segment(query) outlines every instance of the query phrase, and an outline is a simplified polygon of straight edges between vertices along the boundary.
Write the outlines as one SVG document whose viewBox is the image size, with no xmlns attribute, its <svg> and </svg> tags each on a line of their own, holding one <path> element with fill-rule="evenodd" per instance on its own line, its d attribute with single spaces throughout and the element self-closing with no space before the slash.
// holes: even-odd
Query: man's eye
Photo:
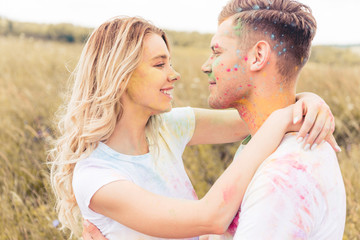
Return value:
<svg viewBox="0 0 360 240">
<path fill-rule="evenodd" d="M 155 67 L 164 67 L 165 65 L 165 63 L 163 63 L 155 65 Z"/>
</svg>

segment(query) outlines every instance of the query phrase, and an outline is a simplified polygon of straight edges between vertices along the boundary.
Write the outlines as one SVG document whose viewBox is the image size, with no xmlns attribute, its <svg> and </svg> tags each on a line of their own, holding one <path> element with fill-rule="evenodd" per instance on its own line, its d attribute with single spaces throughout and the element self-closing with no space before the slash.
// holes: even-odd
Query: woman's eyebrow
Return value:
<svg viewBox="0 0 360 240">
<path fill-rule="evenodd" d="M 167 55 L 163 54 L 162 55 L 158 55 L 152 58 L 151 59 L 151 60 L 155 60 L 159 58 L 163 59 L 167 59 L 169 57 Z"/>
</svg>

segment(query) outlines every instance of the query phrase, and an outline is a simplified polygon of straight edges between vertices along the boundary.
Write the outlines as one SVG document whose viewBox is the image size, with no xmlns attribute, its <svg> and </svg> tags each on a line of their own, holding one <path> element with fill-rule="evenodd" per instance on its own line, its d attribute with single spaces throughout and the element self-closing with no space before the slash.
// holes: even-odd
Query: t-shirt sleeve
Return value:
<svg viewBox="0 0 360 240">
<path fill-rule="evenodd" d="M 174 139 L 178 143 L 181 148 L 185 148 L 185 147 L 191 139 L 194 133 L 195 127 L 195 115 L 194 110 L 190 107 L 182 107 L 178 108 L 174 108 L 169 112 L 164 114 L 163 116 L 165 131 L 163 134 L 170 134 L 170 137 Z"/>
<path fill-rule="evenodd" d="M 285 164 L 291 160 L 286 158 L 280 159 L 274 159 L 275 163 L 263 169 L 260 174 L 255 175 L 248 189 L 242 204 L 234 240 L 245 239 L 308 239 L 311 231 L 314 227 L 315 221 L 321 214 L 321 206 L 325 206 L 324 198 L 315 181 L 306 168 L 302 166 L 301 162 L 296 161 L 292 161 L 292 164 Z"/>
<path fill-rule="evenodd" d="M 77 203 L 82 213 L 86 215 L 86 212 L 90 211 L 89 207 L 90 201 L 94 194 L 102 187 L 112 182 L 122 180 L 131 180 L 126 175 L 110 167 L 105 164 L 100 164 L 101 160 L 95 159 L 85 159 L 78 163 L 75 168 L 73 178 L 72 184 Z"/>
</svg>

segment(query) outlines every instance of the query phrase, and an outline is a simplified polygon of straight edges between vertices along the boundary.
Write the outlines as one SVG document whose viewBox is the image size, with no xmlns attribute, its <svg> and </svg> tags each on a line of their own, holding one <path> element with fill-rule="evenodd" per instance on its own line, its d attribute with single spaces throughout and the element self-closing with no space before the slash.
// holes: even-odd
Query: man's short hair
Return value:
<svg viewBox="0 0 360 240">
<path fill-rule="evenodd" d="M 317 24 L 310 8 L 307 6 L 294 0 L 231 0 L 223 9 L 218 18 L 219 24 L 231 17 L 234 19 L 235 32 L 243 41 L 244 50 L 248 50 L 258 41 L 265 38 L 268 42 L 278 57 L 277 64 L 279 73 L 287 79 L 296 76 L 307 61 L 310 55 L 311 43 L 315 35 Z"/>
</svg>

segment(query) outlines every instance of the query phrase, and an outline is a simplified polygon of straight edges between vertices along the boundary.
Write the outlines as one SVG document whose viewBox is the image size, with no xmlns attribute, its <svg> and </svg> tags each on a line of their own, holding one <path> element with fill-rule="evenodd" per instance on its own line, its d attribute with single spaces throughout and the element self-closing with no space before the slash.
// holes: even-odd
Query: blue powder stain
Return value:
<svg viewBox="0 0 360 240">
<path fill-rule="evenodd" d="M 295 46 L 291 46 L 292 50 L 294 47 Z"/>
<path fill-rule="evenodd" d="M 242 8 L 238 8 L 237 11 L 238 12 L 242 12 Z"/>
<path fill-rule="evenodd" d="M 275 49 L 280 45 L 278 44 L 276 44 L 274 48 Z"/>
<path fill-rule="evenodd" d="M 238 68 L 238 65 L 236 64 L 235 63 L 234 68 Z"/>
<path fill-rule="evenodd" d="M 284 37 L 284 34 L 282 34 L 281 37 Z"/>
<path fill-rule="evenodd" d="M 266 9 L 269 10 L 270 8 L 268 5 Z"/>
<path fill-rule="evenodd" d="M 280 45 L 283 45 L 283 42 L 281 40 Z"/>
<path fill-rule="evenodd" d="M 256 27 L 254 28 L 255 32 L 258 28 Z"/>
<path fill-rule="evenodd" d="M 266 36 L 268 32 L 265 32 L 265 34 Z"/>
<path fill-rule="evenodd" d="M 270 62 L 267 62 L 267 64 L 270 64 Z"/>
<path fill-rule="evenodd" d="M 261 8 L 257 5 L 254 5 L 253 8 L 255 10 L 259 10 Z"/>
<path fill-rule="evenodd" d="M 271 36 L 272 41 L 273 40 L 275 39 L 275 35 L 273 33 Z"/>
<path fill-rule="evenodd" d="M 284 47 L 283 52 L 286 52 L 288 50 L 285 48 Z"/>
<path fill-rule="evenodd" d="M 274 21 L 274 24 L 277 24 L 277 21 Z"/>
<path fill-rule="evenodd" d="M 278 53 L 279 57 L 282 53 L 280 50 Z"/>
</svg>

